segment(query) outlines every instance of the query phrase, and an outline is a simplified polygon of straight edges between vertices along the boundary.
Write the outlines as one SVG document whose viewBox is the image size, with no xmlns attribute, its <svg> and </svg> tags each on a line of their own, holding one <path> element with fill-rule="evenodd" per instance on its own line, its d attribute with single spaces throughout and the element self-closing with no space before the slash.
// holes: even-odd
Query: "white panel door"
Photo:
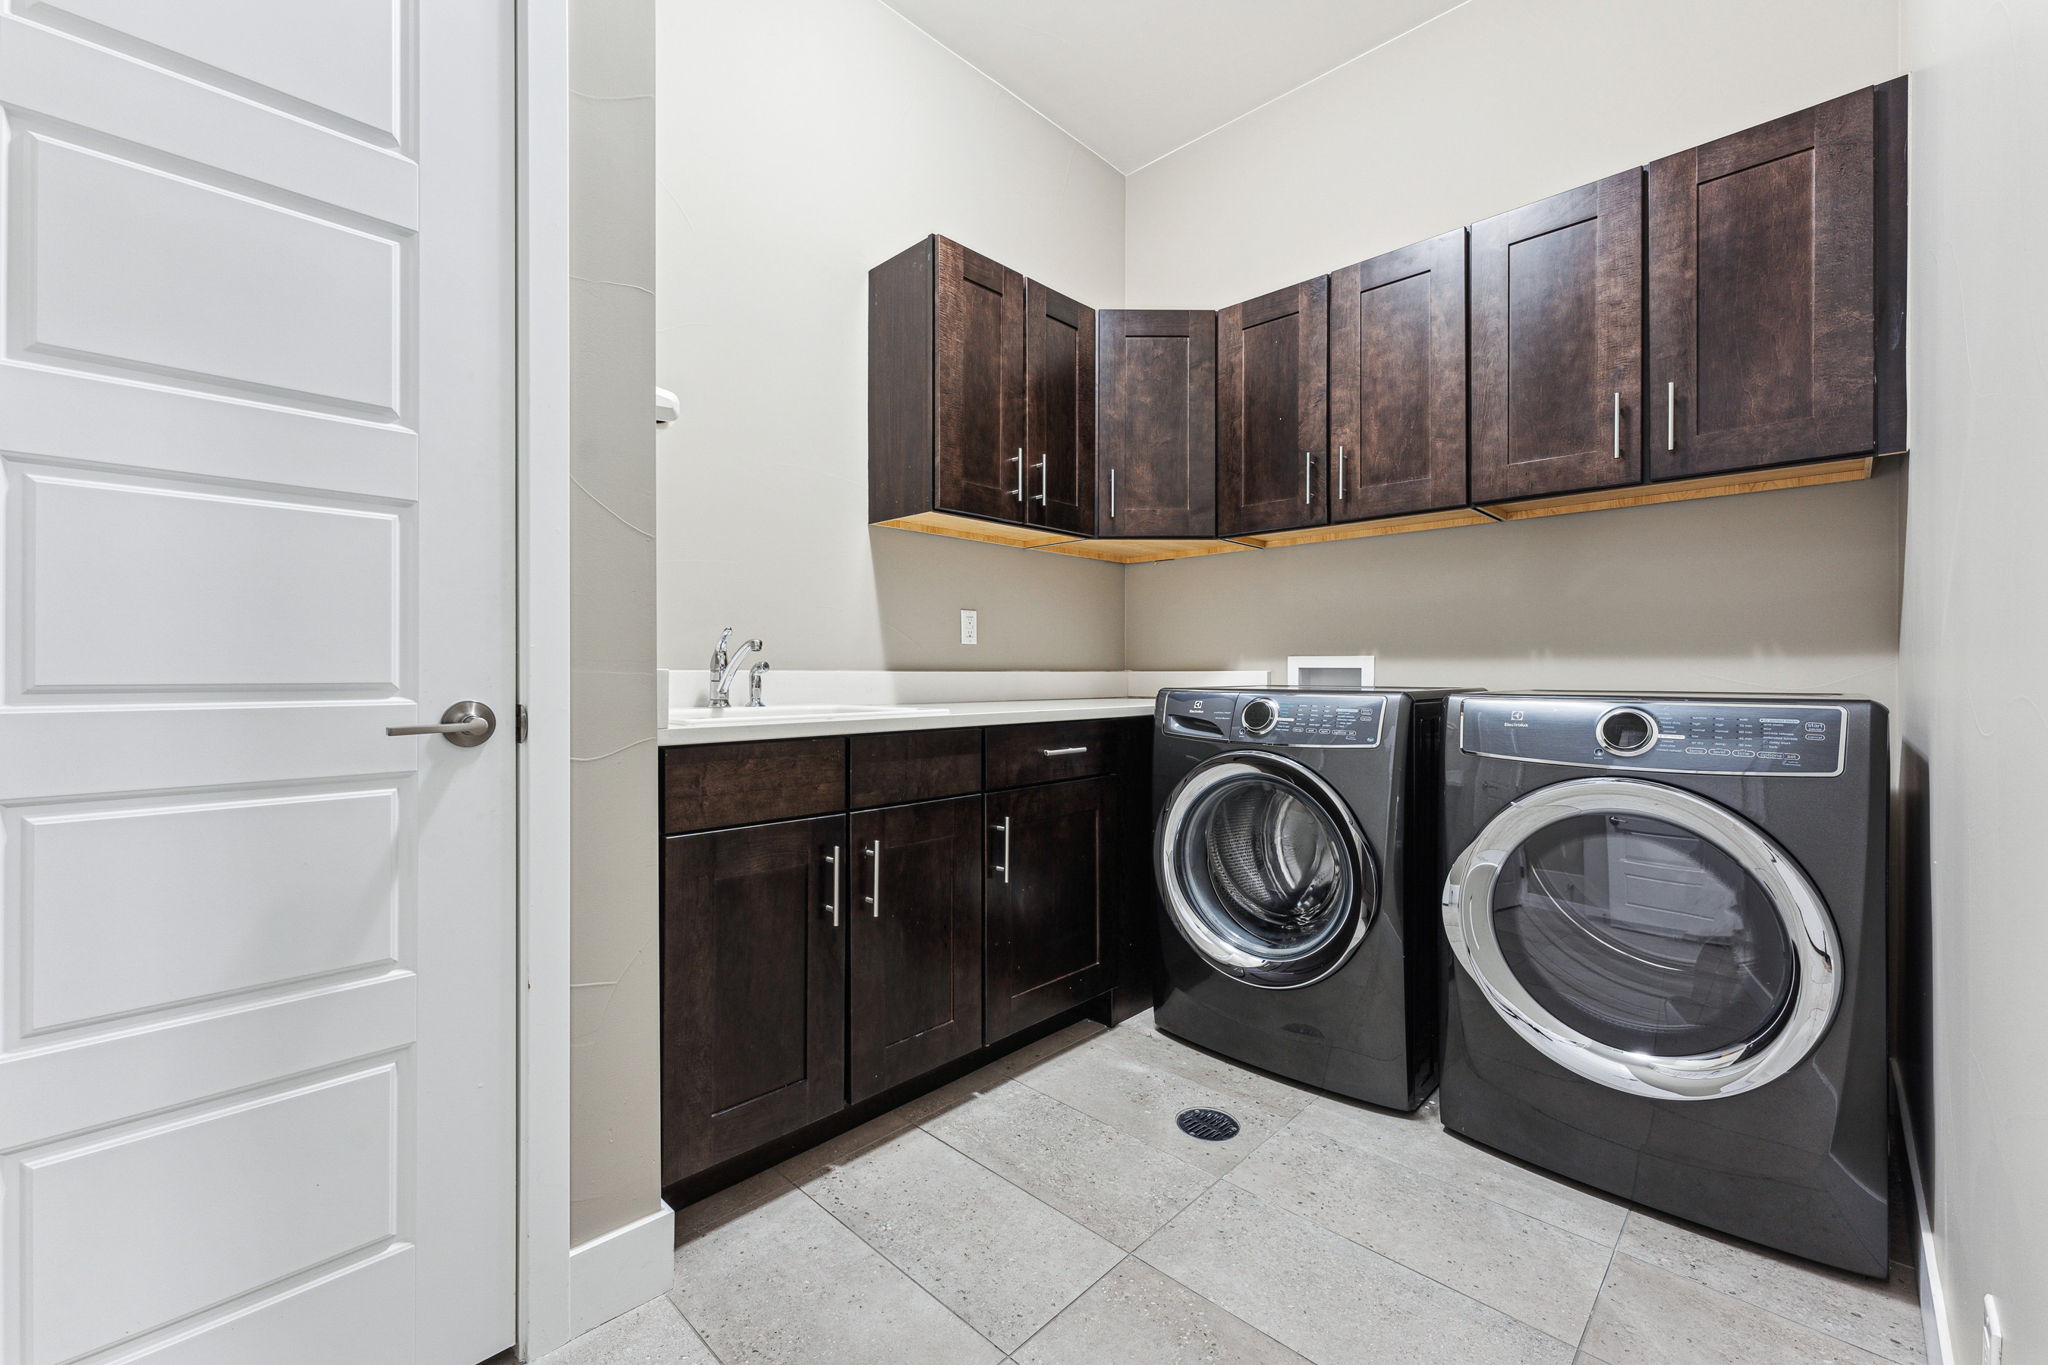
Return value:
<svg viewBox="0 0 2048 1365">
<path fill-rule="evenodd" d="M 513 1343 L 515 806 L 512 9 L 496 0 L 0 0 L 0 908 L 0 1361 L 7 1365 L 470 1365 Z M 479 748 L 386 734 L 469 698 L 496 709 L 500 732 Z"/>
</svg>

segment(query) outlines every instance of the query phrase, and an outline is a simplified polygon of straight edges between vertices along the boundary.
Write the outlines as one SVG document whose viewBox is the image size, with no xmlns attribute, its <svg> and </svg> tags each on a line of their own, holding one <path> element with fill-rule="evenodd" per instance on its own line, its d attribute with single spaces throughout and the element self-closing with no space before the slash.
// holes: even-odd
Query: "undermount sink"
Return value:
<svg viewBox="0 0 2048 1365">
<path fill-rule="evenodd" d="M 830 704 L 772 704 L 756 707 L 737 704 L 719 711 L 708 707 L 673 708 L 669 716 L 669 728 L 690 728 L 778 723 L 817 723 L 891 716 L 945 714 L 948 708 L 936 706 Z"/>
</svg>

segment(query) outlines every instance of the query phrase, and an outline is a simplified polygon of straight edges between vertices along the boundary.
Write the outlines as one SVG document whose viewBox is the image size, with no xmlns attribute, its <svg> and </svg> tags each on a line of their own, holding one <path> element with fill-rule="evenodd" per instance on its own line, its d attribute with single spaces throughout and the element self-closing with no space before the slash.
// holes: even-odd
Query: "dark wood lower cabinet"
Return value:
<svg viewBox="0 0 2048 1365">
<path fill-rule="evenodd" d="M 847 886 L 832 866 L 847 867 L 847 819 L 833 816 L 667 838 L 664 851 L 663 958 L 664 1184 L 672 1183 L 831 1114 L 845 1104 Z"/>
<path fill-rule="evenodd" d="M 983 799 L 978 795 L 856 813 L 851 818 L 855 888 L 849 932 L 849 1012 L 850 1092 L 855 1101 L 866 1098 L 972 1051 L 982 1045 L 983 900 L 981 875 Z"/>
<path fill-rule="evenodd" d="M 1112 988 L 1117 934 L 1117 787 L 1111 778 L 1094 778 L 989 794 L 987 801 L 989 840 L 987 898 L 986 1038 L 994 1042 Z"/>
<path fill-rule="evenodd" d="M 1152 719 L 1144 717 L 677 748 L 666 752 L 662 925 L 663 1186 L 695 1199 L 806 1143 L 821 1140 L 1017 1041 L 1088 1011 L 1119 1020 L 1151 1004 L 1155 907 L 1142 843 L 1148 823 Z M 840 813 L 700 831 L 695 823 L 766 811 L 807 812 L 823 772 L 843 775 Z M 789 787 L 759 780 L 762 773 L 809 777 Z"/>
</svg>

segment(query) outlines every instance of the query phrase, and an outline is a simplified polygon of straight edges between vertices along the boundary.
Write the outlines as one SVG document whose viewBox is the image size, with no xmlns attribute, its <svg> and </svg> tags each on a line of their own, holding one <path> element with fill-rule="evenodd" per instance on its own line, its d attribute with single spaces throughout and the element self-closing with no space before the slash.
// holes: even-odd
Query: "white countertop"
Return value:
<svg viewBox="0 0 2048 1365">
<path fill-rule="evenodd" d="M 670 727 L 657 731 L 660 745 L 691 745 L 1046 722 L 1146 716 L 1154 712 L 1155 696 L 957 702 L 953 703 L 918 703 L 919 710 L 884 714 L 844 716 L 823 720 L 785 719 L 747 725 L 743 719 L 744 705 L 733 707 L 734 720 L 713 725 Z"/>
</svg>

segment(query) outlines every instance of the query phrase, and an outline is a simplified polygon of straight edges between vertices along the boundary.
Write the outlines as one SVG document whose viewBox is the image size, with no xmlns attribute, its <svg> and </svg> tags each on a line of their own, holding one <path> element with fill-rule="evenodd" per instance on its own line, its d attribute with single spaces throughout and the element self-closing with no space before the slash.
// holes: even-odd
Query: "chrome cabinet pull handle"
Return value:
<svg viewBox="0 0 2048 1365">
<path fill-rule="evenodd" d="M 831 897 L 826 907 L 830 914 L 833 928 L 838 928 L 840 924 L 841 910 L 841 883 L 840 868 L 842 853 L 841 846 L 834 844 L 824 859 L 831 879 Z"/>
<path fill-rule="evenodd" d="M 1003 841 L 1002 865 L 992 867 L 991 871 L 1000 873 L 1004 884 L 1010 883 L 1011 843 L 1011 817 L 1005 817 L 999 824 L 991 826 L 993 830 L 1001 833 Z"/>
<path fill-rule="evenodd" d="M 439 723 L 386 727 L 386 735 L 394 737 L 436 735 L 459 747 L 475 747 L 487 741 L 495 732 L 495 716 L 490 707 L 480 701 L 466 700 L 451 705 L 443 714 Z"/>
<path fill-rule="evenodd" d="M 1018 448 L 1017 454 L 1010 458 L 1017 466 L 1015 487 L 1011 490 L 1011 495 L 1020 501 L 1024 499 L 1024 457 L 1022 448 Z"/>
<path fill-rule="evenodd" d="M 1304 506 L 1312 504 L 1313 451 L 1304 451 Z"/>
<path fill-rule="evenodd" d="M 1042 506 L 1047 505 L 1049 500 L 1049 481 L 1048 458 L 1042 454 L 1035 467 L 1041 475 L 1041 487 L 1039 492 L 1034 496 L 1034 500 Z"/>
<path fill-rule="evenodd" d="M 1088 752 L 1088 746 L 1079 746 L 1060 748 L 1051 748 L 1041 749 L 1042 755 L 1047 757 L 1068 756 Z"/>
<path fill-rule="evenodd" d="M 1342 502 L 1346 500 L 1345 482 L 1346 466 L 1345 447 L 1341 444 L 1337 447 L 1336 458 L 1336 471 L 1337 479 L 1336 500 Z"/>
<path fill-rule="evenodd" d="M 1109 472 L 1109 517 L 1113 520 L 1116 516 L 1116 471 L 1113 467 Z"/>
<path fill-rule="evenodd" d="M 1675 451 L 1675 381 L 1668 381 L 1667 386 L 1667 451 Z"/>
<path fill-rule="evenodd" d="M 1615 391 L 1613 398 L 1613 458 L 1617 460 L 1622 459 L 1621 402 L 1621 395 L 1619 391 Z"/>
<path fill-rule="evenodd" d="M 862 899 L 872 907 L 872 918 L 879 918 L 881 899 L 881 841 L 877 838 L 863 849 L 864 856 L 873 860 L 871 875 L 871 893 Z"/>
</svg>

